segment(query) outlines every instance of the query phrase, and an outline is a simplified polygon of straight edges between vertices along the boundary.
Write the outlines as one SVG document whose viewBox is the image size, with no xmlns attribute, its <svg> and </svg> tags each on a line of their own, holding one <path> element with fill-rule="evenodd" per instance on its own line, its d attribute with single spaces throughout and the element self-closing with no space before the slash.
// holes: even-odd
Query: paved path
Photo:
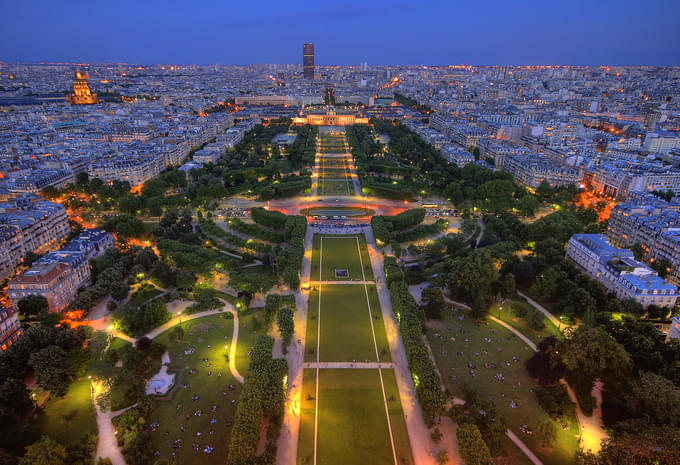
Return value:
<svg viewBox="0 0 680 465">
<path fill-rule="evenodd" d="M 534 352 L 537 352 L 537 347 L 535 343 L 528 338 L 518 330 L 508 324 L 497 318 L 491 315 L 488 315 L 488 318 L 493 321 L 508 329 L 518 337 L 524 341 Z"/>
<path fill-rule="evenodd" d="M 101 386 L 92 381 L 92 396 L 95 412 L 96 421 L 98 429 L 98 437 L 95 460 L 101 457 L 110 459 L 113 465 L 126 465 L 126 462 L 118 445 L 114 426 L 111 420 L 137 404 L 117 411 L 102 410 L 96 400 L 102 392 Z"/>
<path fill-rule="evenodd" d="M 600 380 L 596 381 L 591 391 L 591 395 L 596 398 L 596 406 L 591 416 L 586 416 L 581 409 L 576 395 L 572 388 L 568 385 L 564 379 L 560 379 L 560 383 L 566 386 L 569 397 L 576 405 L 576 415 L 582 432 L 580 436 L 582 440 L 580 447 L 587 451 L 598 453 L 601 448 L 601 441 L 609 437 L 604 427 L 602 417 L 602 396 L 601 392 L 603 384 Z"/>
<path fill-rule="evenodd" d="M 333 369 L 390 369 L 394 368 L 394 364 L 387 362 L 307 362 L 303 364 L 303 368 L 324 369 L 324 368 Z"/>
<path fill-rule="evenodd" d="M 369 281 L 371 280 L 363 281 L 323 281 L 314 280 L 310 282 L 314 284 L 331 285 L 337 285 L 341 284 L 343 285 L 348 284 L 371 285 L 375 284 L 375 281 Z"/>
<path fill-rule="evenodd" d="M 287 354 L 288 370 L 288 389 L 283 422 L 277 445 L 277 451 L 276 464 L 281 465 L 293 465 L 297 463 L 297 453 L 300 423 L 304 354 L 308 308 L 308 291 L 295 291 L 296 304 L 294 336 Z M 311 270 L 311 261 L 314 231 L 308 226 L 306 232 L 303 258 L 301 268 L 301 283 L 309 282 Z"/>
<path fill-rule="evenodd" d="M 543 465 L 542 463 L 530 449 L 510 430 L 506 430 L 506 435 L 529 459 L 534 465 Z"/>
<path fill-rule="evenodd" d="M 567 325 L 562 325 L 559 319 L 557 318 L 550 312 L 541 305 L 517 289 L 517 294 L 522 297 L 526 299 L 528 303 L 536 309 L 544 314 L 553 324 L 559 328 Z"/>
</svg>

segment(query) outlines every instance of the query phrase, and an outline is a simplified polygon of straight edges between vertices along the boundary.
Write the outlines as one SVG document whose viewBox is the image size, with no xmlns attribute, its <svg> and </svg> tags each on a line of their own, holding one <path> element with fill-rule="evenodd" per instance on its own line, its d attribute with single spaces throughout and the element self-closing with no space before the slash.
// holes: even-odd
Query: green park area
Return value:
<svg viewBox="0 0 680 465">
<path fill-rule="evenodd" d="M 46 435 L 66 446 L 78 445 L 83 442 L 83 438 L 88 435 L 97 436 L 97 427 L 91 393 L 91 384 L 89 379 L 85 378 L 73 382 L 64 397 L 60 398 L 56 397 L 50 399 L 39 417 L 38 426 L 41 435 Z"/>
<path fill-rule="evenodd" d="M 315 440 L 316 444 L 316 463 L 335 465 L 351 463 L 395 464 L 395 454 L 397 464 L 412 464 L 412 457 L 398 391 L 392 370 L 381 370 L 385 394 L 383 399 L 379 369 L 322 369 L 318 370 L 306 369 L 303 374 L 303 384 L 300 433 L 297 464 L 308 465 L 314 463 Z M 317 407 L 318 411 L 315 430 L 315 417 Z M 385 413 L 385 400 L 389 417 Z"/>
<path fill-rule="evenodd" d="M 467 311 L 452 307 L 444 312 L 441 321 L 428 321 L 428 339 L 443 381 L 448 391 L 460 398 L 465 398 L 473 390 L 480 400 L 493 402 L 509 428 L 545 463 L 564 465 L 573 463 L 575 451 L 578 447 L 578 426 L 575 417 L 571 416 L 554 421 L 538 403 L 537 392 L 541 388 L 527 373 L 524 364 L 534 353 L 526 343 L 507 329 L 489 319 L 479 322 L 470 317 Z M 502 437 L 503 446 L 511 463 L 528 463 L 527 459 L 509 439 Z M 544 445 L 540 434 L 547 422 L 553 425 L 554 438 L 550 447 Z M 511 317 L 505 309 L 501 316 L 512 326 Z M 529 333 L 528 337 L 536 342 L 540 337 Z M 541 336 L 547 336 L 550 330 L 544 329 Z M 530 433 L 521 432 L 525 424 Z"/>
<path fill-rule="evenodd" d="M 165 396 L 157 396 L 156 406 L 148 419 L 151 430 L 154 452 L 158 458 L 172 459 L 172 453 L 176 454 L 175 460 L 179 463 L 208 464 L 226 460 L 230 434 L 242 385 L 231 374 L 228 361 L 228 349 L 232 343 L 233 327 L 233 317 L 229 312 L 190 321 L 182 324 L 183 334 L 178 340 L 176 327 L 158 336 L 154 341 L 167 344 L 171 362 L 168 371 L 175 374 L 175 385 Z M 213 447 L 212 451 L 208 453 L 206 447 Z"/>
</svg>

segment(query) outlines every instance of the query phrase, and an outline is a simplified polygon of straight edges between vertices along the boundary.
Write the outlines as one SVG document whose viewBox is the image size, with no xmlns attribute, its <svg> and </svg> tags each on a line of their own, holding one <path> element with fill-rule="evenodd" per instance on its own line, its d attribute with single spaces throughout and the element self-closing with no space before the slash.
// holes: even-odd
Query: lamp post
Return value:
<svg viewBox="0 0 680 465">
<path fill-rule="evenodd" d="M 584 430 L 585 430 L 585 426 L 581 426 L 579 440 L 579 445 L 581 444 Z"/>
<path fill-rule="evenodd" d="M 564 316 L 560 316 L 559 319 L 558 327 L 558 331 L 561 332 L 561 325 L 563 317 Z"/>
</svg>

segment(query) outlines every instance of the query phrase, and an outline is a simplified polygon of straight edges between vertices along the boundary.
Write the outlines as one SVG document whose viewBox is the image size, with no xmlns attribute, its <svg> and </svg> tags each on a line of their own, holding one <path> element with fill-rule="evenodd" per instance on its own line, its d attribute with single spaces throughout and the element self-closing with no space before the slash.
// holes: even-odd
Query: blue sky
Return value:
<svg viewBox="0 0 680 465">
<path fill-rule="evenodd" d="M 0 1 L 0 61 L 72 61 L 95 62 L 235 64 L 264 63 L 297 63 L 301 61 L 301 44 L 309 40 L 315 43 L 317 63 L 322 65 L 367 63 L 374 64 L 545 64 L 680 65 L 680 0 L 575 0 L 498 0 L 438 1 L 414 0 L 409 2 L 376 0 L 352 1 L 142 0 L 50 0 Z"/>
</svg>

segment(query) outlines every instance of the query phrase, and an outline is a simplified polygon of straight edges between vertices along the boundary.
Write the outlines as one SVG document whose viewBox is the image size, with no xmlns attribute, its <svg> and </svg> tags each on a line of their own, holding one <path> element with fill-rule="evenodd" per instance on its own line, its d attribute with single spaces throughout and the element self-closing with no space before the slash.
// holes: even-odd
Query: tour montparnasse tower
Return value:
<svg viewBox="0 0 680 465">
<path fill-rule="evenodd" d="M 67 98 L 73 105 L 90 104 L 95 104 L 99 103 L 97 95 L 91 91 L 87 82 L 89 75 L 87 72 L 76 71 L 72 94 Z"/>
</svg>

